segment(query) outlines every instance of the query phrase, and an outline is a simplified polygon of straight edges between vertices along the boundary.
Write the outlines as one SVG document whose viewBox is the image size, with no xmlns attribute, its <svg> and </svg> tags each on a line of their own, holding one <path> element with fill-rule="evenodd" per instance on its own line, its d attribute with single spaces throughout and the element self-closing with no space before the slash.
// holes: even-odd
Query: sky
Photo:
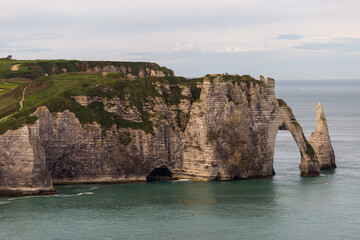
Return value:
<svg viewBox="0 0 360 240">
<path fill-rule="evenodd" d="M 257 78 L 260 74 L 281 80 L 308 79 L 360 79 L 360 1 L 356 0 L 220 0 L 101 0 L 0 0 L 0 56 L 12 55 L 15 59 L 66 59 L 89 60 L 134 61 L 151 61 L 173 69 L 177 76 L 199 77 L 209 73 L 249 74 Z"/>
</svg>

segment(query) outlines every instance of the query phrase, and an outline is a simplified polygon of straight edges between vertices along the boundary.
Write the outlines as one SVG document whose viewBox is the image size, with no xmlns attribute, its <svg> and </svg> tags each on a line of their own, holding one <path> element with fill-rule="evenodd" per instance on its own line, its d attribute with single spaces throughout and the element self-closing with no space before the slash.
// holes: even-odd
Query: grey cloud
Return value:
<svg viewBox="0 0 360 240">
<path fill-rule="evenodd" d="M 201 75 L 213 72 L 224 72 L 255 75 L 262 74 L 275 77 L 278 73 L 285 77 L 300 76 L 305 73 L 312 77 L 337 76 L 355 72 L 354 76 L 358 74 L 359 55 L 347 53 L 360 51 L 360 39 L 336 39 L 326 43 L 306 42 L 305 36 L 314 36 L 315 33 L 325 37 L 329 36 L 327 31 L 332 28 L 334 37 L 341 32 L 353 36 L 354 32 L 341 31 L 336 29 L 355 29 L 360 21 L 360 16 L 357 12 L 360 3 L 355 1 L 348 5 L 346 1 L 324 0 L 315 1 L 306 0 L 246 1 L 230 0 L 226 1 L 206 0 L 195 1 L 191 0 L 176 1 L 160 0 L 149 1 L 141 0 L 125 1 L 107 0 L 102 4 L 95 0 L 64 0 L 59 5 L 52 1 L 34 0 L 28 5 L 26 0 L 7 0 L 0 10 L 0 49 L 1 55 L 12 54 L 17 58 L 72 58 L 76 59 L 150 61 L 171 67 L 180 75 Z M 249 52 L 220 52 L 226 46 L 250 49 Z M 314 50 L 331 50 L 331 54 L 313 54 Z M 178 41 L 186 45 L 174 50 L 174 44 Z M 345 13 L 339 15 L 339 4 Z M 288 47 L 288 41 L 292 41 L 295 47 Z M 194 43 L 195 47 L 186 46 L 187 42 Z M 299 54 L 299 52 L 309 52 L 312 54 Z M 263 41 L 270 38 L 277 41 Z M 252 48 L 261 50 L 251 52 Z"/>
<path fill-rule="evenodd" d="M 316 42 L 305 43 L 294 47 L 298 49 L 309 50 L 327 50 L 334 51 L 341 50 L 345 52 L 355 52 L 360 51 L 360 38 L 337 38 L 330 42 L 326 42 L 322 43 Z"/>
<path fill-rule="evenodd" d="M 283 34 L 281 35 L 277 35 L 279 36 L 275 39 L 284 40 L 298 40 L 302 38 L 304 36 L 297 34 Z"/>
</svg>

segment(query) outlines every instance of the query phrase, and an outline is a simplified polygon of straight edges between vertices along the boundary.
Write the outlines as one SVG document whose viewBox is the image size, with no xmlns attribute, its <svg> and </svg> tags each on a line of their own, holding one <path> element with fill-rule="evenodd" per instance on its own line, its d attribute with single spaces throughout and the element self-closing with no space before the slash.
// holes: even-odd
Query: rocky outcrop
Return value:
<svg viewBox="0 0 360 240">
<path fill-rule="evenodd" d="M 97 62 L 83 61 L 79 61 L 74 63 L 79 72 L 96 73 L 100 72 L 107 73 L 122 73 L 124 77 L 128 78 L 145 77 L 157 77 L 174 76 L 173 70 L 165 68 L 160 68 L 157 64 L 153 63 L 119 62 Z"/>
<path fill-rule="evenodd" d="M 294 116 L 290 107 L 289 107 L 283 102 L 280 108 L 279 115 L 281 120 L 280 130 L 289 130 L 298 146 L 300 151 L 301 158 L 301 162 L 299 166 L 301 170 L 301 176 L 315 176 L 319 175 L 320 171 L 320 167 L 319 163 L 318 158 L 312 146 L 306 139 L 304 135 L 303 131 L 301 127 L 296 120 Z"/>
<path fill-rule="evenodd" d="M 200 100 L 194 103 L 191 109 L 190 119 L 183 138 L 184 146 L 183 172 L 185 176 L 208 179 L 224 179 L 222 180 L 268 177 L 274 174 L 273 162 L 275 138 L 278 130 L 290 130 L 301 152 L 301 176 L 308 176 L 319 175 L 320 171 L 319 165 L 315 154 L 307 149 L 312 147 L 307 141 L 300 126 L 297 122 L 291 110 L 284 101 L 276 99 L 274 92 L 275 83 L 273 79 L 268 78 L 266 82 L 232 84 L 217 77 L 214 82 L 204 81 L 201 94 Z"/>
<path fill-rule="evenodd" d="M 310 144 L 312 145 L 316 154 L 318 158 L 321 169 L 336 168 L 334 151 L 332 146 L 328 130 L 327 121 L 321 104 L 318 102 L 316 113 L 316 126 L 315 130 L 311 135 L 309 139 Z"/>
<path fill-rule="evenodd" d="M 53 193 L 52 179 L 45 162 L 46 160 L 45 153 L 40 141 L 39 134 L 38 121 L 36 124 L 29 126 L 25 126 L 15 131 L 11 130 L 0 136 L 0 196 L 12 195 L 16 195 L 49 194 Z"/>
<path fill-rule="evenodd" d="M 61 74 L 93 74 L 102 72 L 105 73 L 120 73 L 119 76 L 127 78 L 148 77 L 156 76 L 154 77 L 174 76 L 174 71 L 165 67 L 160 67 L 158 64 L 149 62 L 129 62 L 107 61 L 87 61 L 65 60 L 43 60 L 29 61 L 25 63 L 14 60 L 9 69 L 0 69 L 0 74 L 8 78 L 20 78 L 35 79 L 41 76 L 47 76 Z"/>
<path fill-rule="evenodd" d="M 173 76 L 174 74 L 171 70 L 165 71 L 159 70 L 155 70 L 147 67 L 139 69 L 140 70 L 134 71 L 131 67 L 127 66 L 123 66 L 123 65 L 119 66 L 111 65 L 111 64 L 103 67 L 97 66 L 93 66 L 95 67 L 88 66 L 85 71 L 89 73 L 96 73 L 101 72 L 105 73 L 104 76 L 107 73 L 123 73 L 126 78 L 147 77 L 158 77 Z M 65 73 L 67 73 L 66 68 L 61 70 Z"/>
<path fill-rule="evenodd" d="M 42 173 L 35 176 L 43 176 L 38 184 L 45 189 L 50 185 L 47 169 L 55 183 L 80 183 L 159 180 L 182 178 L 206 180 L 227 180 L 271 177 L 274 173 L 273 165 L 275 140 L 278 130 L 287 130 L 291 132 L 299 148 L 301 155 L 301 176 L 314 176 L 319 175 L 323 157 L 331 145 L 330 139 L 324 137 L 324 120 L 314 136 L 307 141 L 289 106 L 282 100 L 276 98 L 274 91 L 275 83 L 273 79 L 247 80 L 229 80 L 219 75 L 215 78 L 207 77 L 191 86 L 185 82 L 173 84 L 162 82 L 155 82 L 155 96 L 145 98 L 140 107 L 134 103 L 130 93 L 122 97 L 107 98 L 103 97 L 78 96 L 74 97 L 80 107 L 87 108 L 96 103 L 100 103 L 113 118 L 121 119 L 121 126 L 115 124 L 105 127 L 96 122 L 82 124 L 73 112 L 68 111 L 52 113 L 45 107 L 38 108 L 34 114 L 38 119 L 34 125 L 24 127 L 16 131 L 9 131 L 0 138 L 1 151 L 19 152 L 16 158 L 3 154 L 0 159 L 1 167 L 0 184 L 4 189 L 13 186 L 32 186 L 39 181 L 35 179 L 30 183 L 26 182 L 32 176 L 28 170 L 37 162 L 36 169 Z M 27 145 L 12 145 L 20 136 Z M 29 166 L 20 170 L 20 165 L 26 162 Z M 21 177 L 24 170 L 28 177 Z M 19 167 L 9 169 L 14 164 Z M 12 186 L 8 179 L 13 179 Z M 20 154 L 23 150 L 27 155 Z M 46 157 L 46 170 L 44 168 Z"/>
</svg>

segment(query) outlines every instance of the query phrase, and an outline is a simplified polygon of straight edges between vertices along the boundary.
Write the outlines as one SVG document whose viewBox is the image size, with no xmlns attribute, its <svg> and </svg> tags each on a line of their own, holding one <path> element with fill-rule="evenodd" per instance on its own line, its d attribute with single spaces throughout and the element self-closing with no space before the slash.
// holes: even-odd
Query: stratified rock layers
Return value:
<svg viewBox="0 0 360 240">
<path fill-rule="evenodd" d="M 316 113 L 316 128 L 314 132 L 310 135 L 309 141 L 313 147 L 318 158 L 321 169 L 336 168 L 334 151 L 332 146 L 328 130 L 327 121 L 321 104 L 318 102 Z"/>
<path fill-rule="evenodd" d="M 0 136 L 0 196 L 13 195 L 17 195 L 46 194 L 54 192 L 51 177 L 45 163 L 45 153 L 40 140 L 38 130 L 38 123 L 30 126 L 25 126 L 15 131 L 11 131 L 11 130 Z"/>
<path fill-rule="evenodd" d="M 34 113 L 38 118 L 35 124 L 15 131 L 9 131 L 0 138 L 0 185 L 2 189 L 35 187 L 45 190 L 51 189 L 51 179 L 56 183 L 73 183 L 112 182 L 134 180 L 145 180 L 150 173 L 171 171 L 166 175 L 175 178 L 189 178 L 207 180 L 227 180 L 271 177 L 274 173 L 273 167 L 275 139 L 278 130 L 290 130 L 300 150 L 301 156 L 301 176 L 315 176 L 320 174 L 320 167 L 317 155 L 324 156 L 331 143 L 329 139 L 323 137 L 311 138 L 309 143 L 306 139 L 290 108 L 285 102 L 275 97 L 273 79 L 257 81 L 231 82 L 219 76 L 212 81 L 208 77 L 196 85 L 202 90 L 196 101 L 189 86 L 178 84 L 156 83 L 156 87 L 161 97 L 155 97 L 144 104 L 142 111 L 148 112 L 152 123 L 153 131 L 148 133 L 141 129 L 111 127 L 106 130 L 96 123 L 82 125 L 73 113 L 66 111 L 59 113 L 50 113 L 46 107 L 41 107 Z M 80 96 L 75 98 L 83 107 L 95 101 L 103 102 L 107 111 L 133 122 L 142 122 L 138 110 L 126 99 Z M 182 97 L 179 102 L 169 103 L 166 98 L 175 87 L 181 90 Z"/>
</svg>

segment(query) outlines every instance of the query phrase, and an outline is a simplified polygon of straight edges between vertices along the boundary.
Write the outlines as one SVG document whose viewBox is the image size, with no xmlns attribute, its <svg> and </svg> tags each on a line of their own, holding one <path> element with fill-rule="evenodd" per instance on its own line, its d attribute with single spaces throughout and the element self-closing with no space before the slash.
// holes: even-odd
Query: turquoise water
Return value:
<svg viewBox="0 0 360 240">
<path fill-rule="evenodd" d="M 313 81 L 301 81 L 291 82 L 277 81 L 277 96 L 286 100 L 293 110 L 307 137 L 311 134 L 315 127 L 315 113 L 317 100 L 321 102 L 328 120 L 329 129 L 336 156 L 337 169 L 332 171 L 323 171 L 320 177 L 308 178 L 301 178 L 298 167 L 300 155 L 296 145 L 289 132 L 281 130 L 277 136 L 275 154 L 275 167 L 276 174 L 273 179 L 226 182 L 171 182 L 118 185 L 91 185 L 55 186 L 59 195 L 51 196 L 12 198 L 0 198 L 0 239 L 327 239 L 360 239 L 360 233 L 360 92 L 360 82 L 342 81 L 323 82 Z"/>
</svg>

